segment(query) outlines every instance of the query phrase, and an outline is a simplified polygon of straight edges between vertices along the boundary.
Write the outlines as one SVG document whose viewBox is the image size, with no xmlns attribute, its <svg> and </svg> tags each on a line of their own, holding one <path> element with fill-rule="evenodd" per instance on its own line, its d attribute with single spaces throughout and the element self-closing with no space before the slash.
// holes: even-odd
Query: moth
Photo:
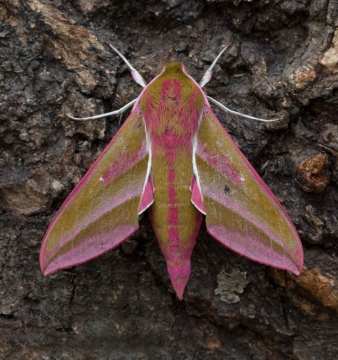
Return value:
<svg viewBox="0 0 338 360">
<path fill-rule="evenodd" d="M 40 265 L 44 275 L 88 261 L 116 247 L 138 230 L 138 216 L 148 209 L 154 231 L 167 264 L 168 273 L 177 296 L 181 301 L 190 273 L 190 259 L 204 214 L 208 233 L 222 244 L 243 256 L 258 262 L 299 274 L 303 265 L 303 252 L 301 242 L 291 221 L 277 200 L 224 129 L 210 107 L 209 101 L 228 112 L 258 120 L 262 120 L 232 111 L 204 93 L 202 89 L 212 77 L 212 69 L 226 48 L 222 50 L 208 69 L 199 84 L 190 76 L 182 63 L 170 63 L 147 85 L 142 77 L 119 51 L 112 47 L 128 66 L 135 81 L 144 88 L 139 96 L 119 110 L 88 118 L 72 118 L 78 120 L 89 120 L 119 114 L 132 107 L 131 113 L 123 125 L 58 211 L 45 234 L 40 253 Z"/>
</svg>

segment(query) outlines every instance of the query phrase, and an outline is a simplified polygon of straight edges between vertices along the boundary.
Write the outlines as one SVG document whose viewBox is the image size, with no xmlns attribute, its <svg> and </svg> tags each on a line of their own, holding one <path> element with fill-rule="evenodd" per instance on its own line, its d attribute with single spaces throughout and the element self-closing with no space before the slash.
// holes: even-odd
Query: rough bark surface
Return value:
<svg viewBox="0 0 338 360">
<path fill-rule="evenodd" d="M 0 359 L 338 359 L 338 353 L 338 212 L 338 4 L 335 0 L 297 1 L 146 0 L 142 1 L 92 0 L 0 0 L 0 7 L 0 255 Z M 182 302 L 177 300 L 168 277 L 165 263 L 146 215 L 140 219 L 140 231 L 118 248 L 88 263 L 45 277 L 40 273 L 38 258 L 39 248 L 48 223 L 72 189 L 118 129 L 119 122 L 117 118 L 83 123 L 71 121 L 66 115 L 89 116 L 119 108 L 136 97 L 141 88 L 133 82 L 127 67 L 108 49 L 107 42 L 115 44 L 149 82 L 169 61 L 182 61 L 198 80 L 223 45 L 233 44 L 215 68 L 213 80 L 206 86 L 207 93 L 231 108 L 245 113 L 267 118 L 285 116 L 283 121 L 268 125 L 231 117 L 217 111 L 220 119 L 251 162 L 282 203 L 301 236 L 305 252 L 305 268 L 299 277 L 252 262 L 224 248 L 201 229 L 192 258 L 192 273 Z M 227 278 L 242 275 L 243 286 L 234 297 L 240 301 L 229 304 L 215 292 L 218 278 Z"/>
</svg>

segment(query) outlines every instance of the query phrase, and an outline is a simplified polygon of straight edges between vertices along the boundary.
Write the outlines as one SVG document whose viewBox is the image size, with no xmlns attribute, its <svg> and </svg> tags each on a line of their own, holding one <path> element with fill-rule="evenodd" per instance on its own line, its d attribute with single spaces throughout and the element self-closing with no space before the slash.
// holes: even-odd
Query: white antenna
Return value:
<svg viewBox="0 0 338 360">
<path fill-rule="evenodd" d="M 117 110 L 111 112 L 93 116 L 91 117 L 79 118 L 71 116 L 73 115 L 66 114 L 68 117 L 74 120 L 92 120 L 101 118 L 109 116 L 122 114 L 123 112 L 129 108 L 135 103 L 137 99 L 135 99 L 133 100 L 121 108 Z"/>
<path fill-rule="evenodd" d="M 210 101 L 216 105 L 221 109 L 226 112 L 236 115 L 253 120 L 255 120 L 263 122 L 272 122 L 277 121 L 282 119 L 264 119 L 258 118 L 244 114 L 241 113 L 230 109 L 225 106 L 221 103 L 214 99 L 208 96 L 207 97 Z"/>
<path fill-rule="evenodd" d="M 147 85 L 147 84 L 141 75 L 129 62 L 115 47 L 110 44 L 110 47 L 119 55 L 129 68 L 131 71 L 132 76 L 133 78 L 136 82 L 137 83 L 143 87 L 146 87 Z"/>
<path fill-rule="evenodd" d="M 203 76 L 199 84 L 202 89 L 208 82 L 209 82 L 212 77 L 212 70 L 220 57 L 229 46 L 227 44 L 221 51 L 210 66 L 206 71 Z"/>
</svg>

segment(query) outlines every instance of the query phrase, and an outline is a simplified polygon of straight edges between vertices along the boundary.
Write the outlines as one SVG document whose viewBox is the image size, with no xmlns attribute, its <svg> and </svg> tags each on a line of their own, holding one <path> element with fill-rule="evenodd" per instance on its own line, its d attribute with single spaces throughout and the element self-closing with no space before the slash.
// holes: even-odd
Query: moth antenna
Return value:
<svg viewBox="0 0 338 360">
<path fill-rule="evenodd" d="M 117 53 L 126 64 L 129 68 L 131 71 L 132 76 L 136 83 L 137 83 L 143 87 L 146 87 L 147 85 L 147 84 L 141 75 L 130 63 L 115 47 L 110 44 L 109 44 L 112 49 Z"/>
<path fill-rule="evenodd" d="M 206 71 L 203 76 L 199 84 L 202 89 L 208 82 L 209 82 L 212 77 L 212 70 L 220 57 L 229 46 L 230 45 L 226 45 L 221 51 L 210 66 Z"/>
<path fill-rule="evenodd" d="M 78 118 L 68 114 L 66 114 L 68 117 L 74 120 L 92 120 L 101 118 L 109 116 L 121 114 L 126 110 L 131 107 L 135 103 L 137 99 L 135 99 L 133 100 L 121 108 L 117 110 L 111 112 L 93 116 L 89 117 L 82 118 Z"/>
<path fill-rule="evenodd" d="M 207 96 L 208 100 L 209 100 L 216 105 L 221 109 L 226 112 L 236 115 L 253 120 L 264 122 L 272 122 L 277 121 L 282 119 L 264 119 L 258 118 L 244 114 L 241 113 L 230 109 L 225 106 L 216 100 L 212 98 L 209 96 Z"/>
</svg>

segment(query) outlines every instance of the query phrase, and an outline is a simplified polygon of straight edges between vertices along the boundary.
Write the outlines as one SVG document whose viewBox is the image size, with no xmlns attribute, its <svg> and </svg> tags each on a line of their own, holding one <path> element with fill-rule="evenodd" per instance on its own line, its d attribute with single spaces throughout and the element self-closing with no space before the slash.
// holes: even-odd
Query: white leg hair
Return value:
<svg viewBox="0 0 338 360">
<path fill-rule="evenodd" d="M 137 99 L 133 100 L 121 108 L 117 110 L 111 112 L 90 117 L 80 118 L 74 117 L 68 114 L 66 115 L 70 118 L 74 120 L 92 120 L 114 115 L 118 115 L 121 114 L 135 103 Z M 206 97 L 217 106 L 224 111 L 235 115 L 254 120 L 265 122 L 271 122 L 281 120 L 279 119 L 269 119 L 267 120 L 243 114 L 239 112 L 231 110 L 216 100 L 208 96 Z M 137 83 L 143 87 L 147 86 L 146 82 L 140 74 L 129 62 L 114 46 L 110 45 L 111 48 L 117 53 L 130 69 L 133 78 Z M 212 76 L 212 71 L 215 65 L 220 57 L 229 46 L 225 46 L 218 55 L 204 74 L 199 84 L 202 89 L 210 80 Z"/>
<path fill-rule="evenodd" d="M 135 99 L 133 100 L 121 108 L 117 110 L 111 112 L 93 116 L 91 117 L 80 118 L 74 117 L 68 114 L 66 115 L 70 118 L 74 120 L 92 120 L 101 118 L 109 116 L 122 114 L 123 112 L 129 108 L 135 103 L 137 99 Z"/>
<path fill-rule="evenodd" d="M 217 106 L 224 111 L 232 114 L 246 118 L 253 120 L 264 122 L 272 122 L 277 121 L 282 119 L 264 119 L 258 118 L 241 113 L 230 109 L 225 106 L 216 100 L 208 96 L 207 97 L 208 99 Z"/>
</svg>

